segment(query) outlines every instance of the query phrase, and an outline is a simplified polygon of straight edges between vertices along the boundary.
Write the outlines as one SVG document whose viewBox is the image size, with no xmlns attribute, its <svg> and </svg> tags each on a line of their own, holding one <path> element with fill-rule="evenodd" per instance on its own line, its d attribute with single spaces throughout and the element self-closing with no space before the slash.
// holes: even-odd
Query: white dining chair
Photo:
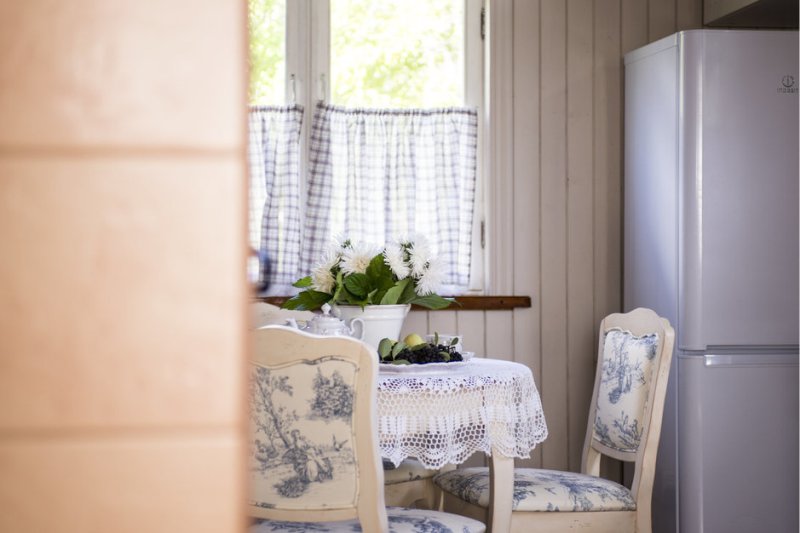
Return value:
<svg viewBox="0 0 800 533">
<path fill-rule="evenodd" d="M 249 470 L 251 482 L 249 508 L 252 518 L 251 533 L 314 531 L 362 531 L 372 533 L 427 531 L 446 533 L 483 533 L 486 527 L 477 520 L 436 511 L 384 507 L 383 470 L 377 442 L 377 354 L 364 343 L 347 337 L 320 337 L 283 326 L 270 326 L 252 331 L 254 341 L 249 388 L 251 433 Z"/>
<path fill-rule="evenodd" d="M 441 490 L 433 483 L 433 478 L 437 473 L 454 468 L 432 469 L 426 469 L 417 459 L 409 458 L 396 467 L 387 468 L 384 463 L 385 502 L 387 506 L 410 507 L 429 509 L 435 509 L 439 502 Z M 308 321 L 314 317 L 314 312 L 289 310 L 264 302 L 257 301 L 250 304 L 251 329 L 256 329 L 272 325 L 286 325 L 289 318 L 298 321 Z"/>
<path fill-rule="evenodd" d="M 651 533 L 651 501 L 657 449 L 675 333 L 667 320 L 648 309 L 640 308 L 628 313 L 608 315 L 600 325 L 597 370 L 590 410 L 580 473 L 526 468 L 515 468 L 511 523 L 511 532 L 558 532 L 575 530 L 612 533 Z M 437 475 L 433 480 L 444 491 L 444 510 L 486 520 L 490 500 L 488 468 L 467 468 Z M 600 477 L 600 464 L 602 455 L 634 464 L 634 477 L 630 488 Z"/>
</svg>

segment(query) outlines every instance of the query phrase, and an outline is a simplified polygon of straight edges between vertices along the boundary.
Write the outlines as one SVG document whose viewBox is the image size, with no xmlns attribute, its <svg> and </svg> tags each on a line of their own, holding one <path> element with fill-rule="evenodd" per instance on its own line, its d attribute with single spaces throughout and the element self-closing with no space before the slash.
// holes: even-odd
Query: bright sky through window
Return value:
<svg viewBox="0 0 800 533">
<path fill-rule="evenodd" d="M 464 0 L 433 0 L 419 1 L 397 0 L 330 0 L 331 44 L 330 49 L 331 103 L 346 106 L 379 108 L 464 106 Z"/>
</svg>

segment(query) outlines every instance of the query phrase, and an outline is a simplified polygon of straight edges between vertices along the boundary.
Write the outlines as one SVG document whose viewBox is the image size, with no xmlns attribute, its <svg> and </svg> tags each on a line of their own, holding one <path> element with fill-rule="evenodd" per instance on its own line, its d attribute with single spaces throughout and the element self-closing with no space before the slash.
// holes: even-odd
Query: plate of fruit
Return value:
<svg viewBox="0 0 800 533">
<path fill-rule="evenodd" d="M 381 365 L 381 371 L 398 372 L 420 371 L 420 365 L 425 365 L 425 369 L 432 369 L 442 370 L 464 365 L 475 355 L 471 352 L 460 352 L 455 349 L 460 340 L 456 337 L 451 338 L 446 342 L 440 342 L 438 334 L 434 334 L 430 342 L 426 342 L 419 334 L 413 333 L 408 335 L 401 341 L 397 341 L 387 338 L 382 339 L 378 348 L 378 354 Z"/>
</svg>

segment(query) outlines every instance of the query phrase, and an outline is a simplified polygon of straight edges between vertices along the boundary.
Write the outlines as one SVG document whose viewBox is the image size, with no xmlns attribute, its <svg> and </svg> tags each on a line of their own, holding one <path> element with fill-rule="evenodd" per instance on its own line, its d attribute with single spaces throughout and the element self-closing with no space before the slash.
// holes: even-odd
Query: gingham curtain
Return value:
<svg viewBox="0 0 800 533">
<path fill-rule="evenodd" d="M 469 283 L 471 236 L 476 176 L 477 132 L 477 110 L 461 108 L 382 110 L 352 109 L 319 103 L 316 109 L 312 126 L 310 148 L 310 173 L 301 260 L 303 274 L 318 262 L 333 237 L 338 234 L 380 245 L 400 235 L 422 233 L 427 237 L 446 267 L 445 285 L 464 289 Z"/>
<path fill-rule="evenodd" d="M 303 115 L 302 105 L 285 106 L 255 106 L 250 108 L 248 156 L 250 182 L 249 235 L 250 245 L 260 258 L 259 284 L 273 286 L 288 285 L 295 281 L 299 267 L 300 235 L 300 210 L 299 142 Z M 270 267 L 267 273 L 265 258 L 269 259 Z"/>
</svg>

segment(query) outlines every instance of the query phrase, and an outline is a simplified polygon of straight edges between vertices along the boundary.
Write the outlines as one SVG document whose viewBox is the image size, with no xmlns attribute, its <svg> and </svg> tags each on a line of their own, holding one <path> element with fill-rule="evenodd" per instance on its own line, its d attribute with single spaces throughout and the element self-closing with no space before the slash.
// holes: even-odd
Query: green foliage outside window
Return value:
<svg viewBox="0 0 800 533">
<path fill-rule="evenodd" d="M 250 73 L 250 90 L 249 99 L 251 104 L 282 105 L 286 103 L 285 92 L 285 30 L 286 2 L 291 0 L 249 0 Z"/>
<path fill-rule="evenodd" d="M 331 101 L 335 104 L 357 107 L 436 107 L 464 105 L 464 0 L 330 0 L 330 37 Z M 287 101 L 284 95 L 285 73 L 285 3 L 293 0 L 250 0 L 251 103 L 283 104 Z"/>
<path fill-rule="evenodd" d="M 437 107 L 463 105 L 463 59 L 464 37 L 463 32 L 464 0 L 433 0 L 419 1 L 397 0 L 331 0 L 331 99 L 334 104 L 368 107 Z"/>
</svg>

